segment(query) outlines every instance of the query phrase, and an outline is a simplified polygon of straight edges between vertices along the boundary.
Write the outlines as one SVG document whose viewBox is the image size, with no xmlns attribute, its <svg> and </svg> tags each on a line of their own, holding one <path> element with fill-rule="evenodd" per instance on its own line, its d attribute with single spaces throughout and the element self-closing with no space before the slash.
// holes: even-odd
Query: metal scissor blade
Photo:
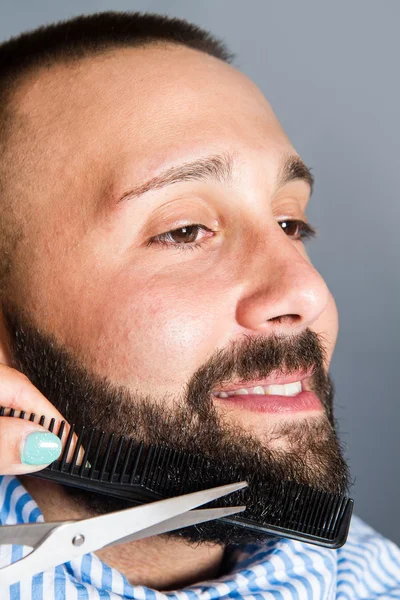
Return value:
<svg viewBox="0 0 400 600">
<path fill-rule="evenodd" d="M 4 525 L 0 526 L 0 545 L 9 544 L 23 545 L 34 548 L 39 544 L 41 540 L 59 526 L 73 521 L 65 522 L 46 522 L 32 523 L 13 525 Z"/>
<path fill-rule="evenodd" d="M 115 541 L 107 546 L 108 547 L 131 542 L 141 539 L 169 532 L 178 529 L 229 516 L 236 514 L 245 510 L 247 506 L 239 506 L 235 507 L 227 507 L 212 509 L 207 509 L 193 510 L 168 520 L 160 524 L 152 526 L 137 533 Z"/>
<path fill-rule="evenodd" d="M 85 550 L 81 554 L 99 549 L 117 540 L 136 533 L 172 518 L 238 490 L 247 486 L 247 482 L 239 482 L 167 499 L 109 514 L 103 515 L 78 522 L 76 527 L 81 529 L 78 535 L 83 535 L 87 541 L 85 545 Z"/>
</svg>

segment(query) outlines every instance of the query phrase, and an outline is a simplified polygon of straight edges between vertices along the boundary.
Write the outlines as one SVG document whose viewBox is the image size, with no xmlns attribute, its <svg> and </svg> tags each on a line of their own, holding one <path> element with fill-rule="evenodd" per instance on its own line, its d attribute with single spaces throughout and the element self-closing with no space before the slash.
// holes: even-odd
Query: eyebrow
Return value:
<svg viewBox="0 0 400 600">
<path fill-rule="evenodd" d="M 314 177 L 311 172 L 310 168 L 306 165 L 300 157 L 296 155 L 289 155 L 283 158 L 278 179 L 278 189 L 283 186 L 292 181 L 301 180 L 308 184 L 310 188 L 310 195 L 312 195 L 314 186 Z"/>
<path fill-rule="evenodd" d="M 173 184 L 188 181 L 204 181 L 208 180 L 215 181 L 219 183 L 230 183 L 232 179 L 234 160 L 233 154 L 226 152 L 221 154 L 208 156 L 198 159 L 194 161 L 171 167 L 159 174 L 140 184 L 126 193 L 120 198 L 119 202 L 137 198 L 150 191 L 154 191 Z M 300 158 L 298 155 L 288 155 L 283 158 L 279 171 L 277 189 L 292 181 L 301 180 L 308 184 L 312 193 L 314 182 L 314 178 L 310 170 Z"/>
</svg>

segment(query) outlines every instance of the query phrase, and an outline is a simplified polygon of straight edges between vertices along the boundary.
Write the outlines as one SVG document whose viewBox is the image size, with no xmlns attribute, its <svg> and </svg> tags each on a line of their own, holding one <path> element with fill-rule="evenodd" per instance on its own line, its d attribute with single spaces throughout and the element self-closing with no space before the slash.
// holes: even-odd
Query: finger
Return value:
<svg viewBox="0 0 400 600">
<path fill-rule="evenodd" d="M 58 433 L 62 421 L 64 421 L 63 416 L 35 386 L 30 381 L 25 375 L 14 369 L 0 364 L 0 405 L 3 409 L 0 418 L 1 422 L 6 421 L 6 424 L 2 423 L 2 429 L 13 421 L 23 421 L 22 419 L 8 418 L 10 414 L 16 417 L 22 417 L 32 423 L 42 426 L 38 431 L 38 435 L 29 438 L 30 442 L 34 439 L 39 443 L 40 438 L 39 431 L 44 435 L 45 430 L 49 428 L 51 422 L 54 418 L 53 428 L 54 432 Z M 74 433 L 69 449 L 67 459 L 67 463 L 71 461 L 74 451 L 77 437 Z M 70 428 L 66 422 L 62 438 L 62 444 L 65 445 Z M 81 447 L 77 459 L 77 463 L 79 466 L 83 456 L 84 451 Z M 24 426 L 13 425 L 13 432 L 16 428 Z M 54 438 L 46 436 L 44 437 L 49 440 Z M 5 474 L 5 470 L 0 472 Z M 54 459 L 48 462 L 53 462 Z"/>
<path fill-rule="evenodd" d="M 17 411 L 24 411 L 27 416 L 31 414 L 35 414 L 35 422 L 39 421 L 41 415 L 46 416 L 46 422 L 43 424 L 47 427 L 52 417 L 58 422 L 62 422 L 63 418 L 61 414 L 40 392 L 30 381 L 25 375 L 14 369 L 0 364 L 0 405 L 10 410 L 13 409 Z"/>
<path fill-rule="evenodd" d="M 29 421 L 21 419 L 4 417 L 0 419 L 0 474 L 8 475 L 9 474 L 16 475 L 40 470 L 55 460 L 60 456 L 62 449 L 62 442 L 56 435 L 41 427 Z"/>
</svg>

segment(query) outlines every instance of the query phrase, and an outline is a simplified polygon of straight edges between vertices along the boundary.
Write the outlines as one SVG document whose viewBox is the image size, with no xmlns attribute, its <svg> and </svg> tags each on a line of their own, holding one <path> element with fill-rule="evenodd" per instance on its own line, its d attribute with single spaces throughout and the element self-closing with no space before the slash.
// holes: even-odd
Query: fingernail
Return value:
<svg viewBox="0 0 400 600">
<path fill-rule="evenodd" d="M 21 463 L 29 465 L 44 465 L 49 464 L 56 460 L 61 455 L 62 445 L 60 439 L 55 434 L 48 432 L 33 432 L 27 436 L 21 450 Z"/>
</svg>

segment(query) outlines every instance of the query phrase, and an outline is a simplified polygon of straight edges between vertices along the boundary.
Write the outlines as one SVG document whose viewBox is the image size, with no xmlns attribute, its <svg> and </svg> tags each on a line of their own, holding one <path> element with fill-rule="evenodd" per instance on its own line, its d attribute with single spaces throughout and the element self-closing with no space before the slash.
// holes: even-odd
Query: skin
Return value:
<svg viewBox="0 0 400 600">
<path fill-rule="evenodd" d="M 328 370 L 337 335 L 337 313 L 334 301 L 324 281 L 311 264 L 303 243 L 288 236 L 277 222 L 287 218 L 304 220 L 310 189 L 304 181 L 293 181 L 278 189 L 281 162 L 285 156 L 297 154 L 260 90 L 242 73 L 215 58 L 187 48 L 165 46 L 120 50 L 71 65 L 56 66 L 35 74 L 22 84 L 15 99 L 19 114 L 13 140 L 19 149 L 13 165 L 18 177 L 14 181 L 15 213 L 25 235 L 18 248 L 7 294 L 22 307 L 47 331 L 51 332 L 90 368 L 116 383 L 155 397 L 179 397 L 190 377 L 215 351 L 246 335 L 265 334 L 297 335 L 308 328 L 323 335 Z M 183 542 L 154 539 L 101 551 L 102 559 L 121 570 L 133 583 L 148 585 L 157 589 L 169 589 L 217 575 L 223 549 L 217 546 L 190 547 Z M 169 166 L 221 152 L 232 152 L 236 161 L 231 185 L 213 182 L 183 182 L 144 195 L 140 198 L 119 202 L 127 191 Z M 147 245 L 149 238 L 191 223 L 201 223 L 217 233 L 207 234 L 202 248 L 184 252 L 170 246 Z M 54 485 L 28 481 L 28 486 L 47 519 L 71 518 L 79 513 Z M 318 416 L 314 413 L 285 415 L 257 414 L 240 409 L 229 410 L 216 402 L 230 424 L 236 423 L 261 436 L 281 419 L 295 421 Z M 1 362 L 11 366 L 6 334 L 1 332 Z"/>
</svg>

